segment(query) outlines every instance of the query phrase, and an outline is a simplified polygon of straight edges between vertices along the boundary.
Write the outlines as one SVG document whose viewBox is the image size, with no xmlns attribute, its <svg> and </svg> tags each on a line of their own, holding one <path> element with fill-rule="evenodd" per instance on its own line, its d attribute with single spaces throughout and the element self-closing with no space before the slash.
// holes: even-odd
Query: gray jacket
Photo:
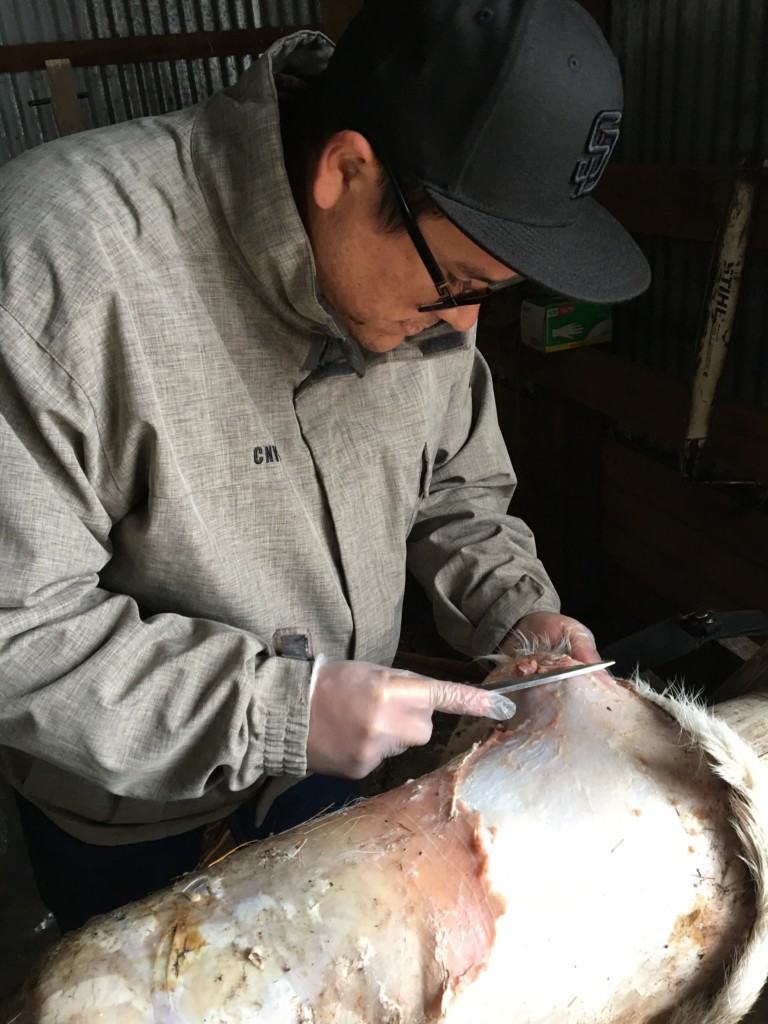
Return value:
<svg viewBox="0 0 768 1024">
<path fill-rule="evenodd" d="M 118 843 L 171 834 L 220 817 L 256 792 L 263 812 L 278 790 L 305 773 L 311 653 L 389 664 L 397 647 L 406 565 L 428 590 L 441 634 L 460 652 L 488 654 L 521 614 L 559 607 L 526 526 L 505 514 L 515 482 L 496 419 L 491 383 L 472 336 L 437 328 L 383 356 L 361 351 L 318 298 L 311 248 L 294 205 L 283 167 L 274 73 L 327 57 L 324 37 L 302 32 L 276 45 L 233 87 L 197 107 L 162 117 L 141 119 L 38 147 L 0 173 L 0 374 L 2 485 L 0 496 L 0 756 L 8 780 L 68 831 L 88 841 Z"/>
</svg>

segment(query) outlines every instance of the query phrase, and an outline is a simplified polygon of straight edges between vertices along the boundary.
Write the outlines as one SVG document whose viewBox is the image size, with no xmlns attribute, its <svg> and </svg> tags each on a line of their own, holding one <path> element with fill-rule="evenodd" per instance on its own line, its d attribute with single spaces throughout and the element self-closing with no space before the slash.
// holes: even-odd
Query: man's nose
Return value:
<svg viewBox="0 0 768 1024">
<path fill-rule="evenodd" d="M 439 311 L 439 317 L 447 323 L 457 331 L 465 331 L 470 329 L 476 322 L 479 314 L 479 304 L 474 305 L 458 306 Z"/>
</svg>

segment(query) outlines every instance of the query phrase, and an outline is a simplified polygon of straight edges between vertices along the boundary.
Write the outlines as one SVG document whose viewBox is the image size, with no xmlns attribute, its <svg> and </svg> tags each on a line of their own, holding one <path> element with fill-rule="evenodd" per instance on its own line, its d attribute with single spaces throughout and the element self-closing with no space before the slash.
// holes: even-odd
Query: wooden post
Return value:
<svg viewBox="0 0 768 1024">
<path fill-rule="evenodd" d="M 323 0 L 322 7 L 322 29 L 333 41 L 337 41 L 349 22 L 362 6 L 362 0 Z"/>
<path fill-rule="evenodd" d="M 768 642 L 764 642 L 761 647 L 714 692 L 713 699 L 716 704 L 759 692 L 768 692 Z"/>
<path fill-rule="evenodd" d="M 683 475 L 695 478 L 699 475 L 702 451 L 707 440 L 716 392 L 724 367 L 731 340 L 748 246 L 756 192 L 756 174 L 742 173 L 737 177 L 717 246 L 716 260 L 711 276 L 709 294 L 698 345 L 696 365 L 690 399 L 688 425 L 681 451 L 681 468 Z"/>
<path fill-rule="evenodd" d="M 72 67 L 69 59 L 52 59 L 45 62 L 49 83 L 51 104 L 59 135 L 63 136 L 85 130 L 85 126 L 82 119 Z"/>
</svg>

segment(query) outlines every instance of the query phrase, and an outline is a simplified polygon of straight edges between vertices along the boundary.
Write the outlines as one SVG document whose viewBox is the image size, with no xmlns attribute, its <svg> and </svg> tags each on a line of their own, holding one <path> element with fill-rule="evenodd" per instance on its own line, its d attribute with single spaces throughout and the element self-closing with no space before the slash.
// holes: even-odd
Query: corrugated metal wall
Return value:
<svg viewBox="0 0 768 1024">
<path fill-rule="evenodd" d="M 622 156 L 627 162 L 673 164 L 709 167 L 732 167 L 742 158 L 768 155 L 768 4 L 759 0 L 612 0 L 607 33 L 622 66 L 626 91 L 625 118 L 628 128 L 622 140 Z"/>
<path fill-rule="evenodd" d="M 623 69 L 625 85 L 625 119 L 619 159 L 629 163 L 650 163 L 707 168 L 736 168 L 743 159 L 759 166 L 768 155 L 768 3 L 752 0 L 610 0 L 607 33 Z M 617 310 L 618 353 L 623 357 L 682 381 L 689 380 L 714 246 L 666 238 L 639 239 L 651 263 L 655 280 L 647 296 Z M 731 348 L 718 398 L 768 412 L 768 308 L 765 285 L 768 270 L 768 251 L 752 249 L 748 257 Z"/>
<path fill-rule="evenodd" d="M 60 39 L 85 39 L 307 24 L 320 24 L 319 0 L 174 0 L 0 0 L 0 44 L 45 42 Z M 81 110 L 86 128 L 95 127 L 138 116 L 160 113 L 195 103 L 221 87 L 232 83 L 251 61 L 246 57 L 184 60 L 74 69 L 74 73 L 81 100 Z M 0 75 L 0 163 L 37 144 L 58 137 L 49 102 L 45 102 L 49 94 L 47 75 L 43 71 Z"/>
<path fill-rule="evenodd" d="M 708 168 L 734 168 L 743 157 L 759 160 L 768 154 L 768 2 L 749 0 L 607 0 L 607 32 L 624 70 L 626 99 L 624 130 L 618 159 L 631 163 L 657 163 Z M 12 43 L 281 25 L 320 23 L 320 0 L 0 0 L 0 43 Z M 683 382 L 690 377 L 713 246 L 664 238 L 640 238 L 654 271 L 654 282 L 648 295 L 617 310 L 618 355 Z M 234 80 L 249 62 L 247 58 L 211 59 L 75 69 L 85 123 L 90 127 L 193 103 Z M 768 252 L 750 251 L 733 342 L 720 392 L 721 398 L 768 411 L 768 312 L 764 295 Z M 0 75 L 0 162 L 57 134 L 50 109 L 45 73 Z"/>
</svg>

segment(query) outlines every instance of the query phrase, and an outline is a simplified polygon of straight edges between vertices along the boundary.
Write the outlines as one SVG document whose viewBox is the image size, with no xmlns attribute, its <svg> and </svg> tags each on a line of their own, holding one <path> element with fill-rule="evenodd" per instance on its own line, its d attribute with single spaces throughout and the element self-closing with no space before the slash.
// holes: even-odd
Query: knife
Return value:
<svg viewBox="0 0 768 1024">
<path fill-rule="evenodd" d="M 589 664 L 581 664 L 563 669 L 557 669 L 547 672 L 537 674 L 515 682 L 507 680 L 500 680 L 482 688 L 492 692 L 507 694 L 541 685 L 545 683 L 556 682 L 573 677 L 605 669 L 616 663 L 612 660 Z"/>
</svg>

